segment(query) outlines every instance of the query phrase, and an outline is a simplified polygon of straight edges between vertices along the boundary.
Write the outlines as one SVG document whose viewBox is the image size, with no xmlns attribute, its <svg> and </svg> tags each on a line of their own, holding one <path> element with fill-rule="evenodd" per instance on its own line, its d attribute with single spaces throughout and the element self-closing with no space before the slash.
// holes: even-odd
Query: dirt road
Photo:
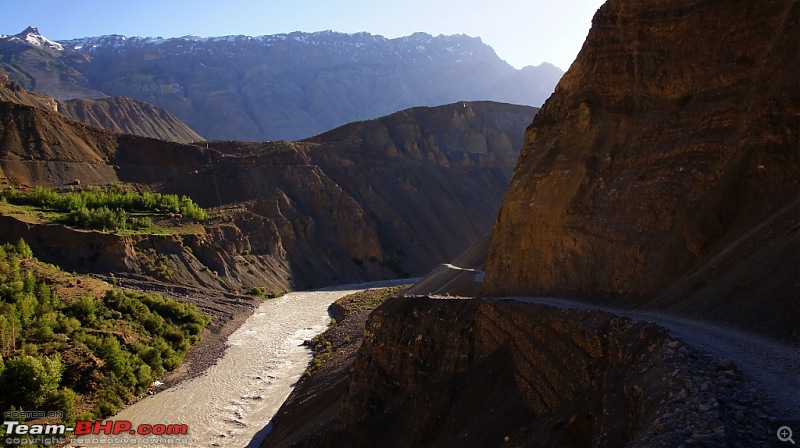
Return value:
<svg viewBox="0 0 800 448">
<path fill-rule="evenodd" d="M 674 338 L 681 338 L 686 344 L 719 357 L 730 359 L 746 375 L 757 382 L 771 401 L 778 405 L 780 413 L 791 419 L 800 419 L 800 347 L 792 347 L 736 330 L 704 322 L 657 312 L 628 310 L 600 306 L 593 304 L 554 298 L 506 297 L 486 300 L 510 300 L 521 302 L 542 304 L 562 308 L 585 309 L 595 309 L 640 321 L 653 322 L 670 330 L 670 335 Z"/>
</svg>

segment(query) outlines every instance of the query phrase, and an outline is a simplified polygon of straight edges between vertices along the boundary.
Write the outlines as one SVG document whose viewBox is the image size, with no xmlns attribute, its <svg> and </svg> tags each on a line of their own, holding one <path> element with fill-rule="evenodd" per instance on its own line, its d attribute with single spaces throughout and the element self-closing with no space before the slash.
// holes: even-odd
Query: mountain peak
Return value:
<svg viewBox="0 0 800 448">
<path fill-rule="evenodd" d="M 63 50 L 63 46 L 59 43 L 45 38 L 35 26 L 29 26 L 20 33 L 16 35 L 2 38 L 2 40 L 19 42 L 23 42 L 39 48 L 47 48 L 52 50 L 61 51 Z"/>
<path fill-rule="evenodd" d="M 41 35 L 37 27 L 32 26 L 28 26 L 26 29 L 16 36 L 21 36 L 36 35 L 41 36 Z"/>
</svg>

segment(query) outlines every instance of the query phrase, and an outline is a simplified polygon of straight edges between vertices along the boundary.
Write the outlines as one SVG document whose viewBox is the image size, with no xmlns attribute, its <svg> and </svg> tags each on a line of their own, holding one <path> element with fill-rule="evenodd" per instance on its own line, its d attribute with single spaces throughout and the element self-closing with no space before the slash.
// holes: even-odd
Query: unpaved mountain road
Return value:
<svg viewBox="0 0 800 448">
<path fill-rule="evenodd" d="M 782 415 L 793 420 L 800 419 L 800 347 L 786 345 L 737 330 L 705 322 L 652 311 L 642 311 L 605 307 L 594 304 L 553 298 L 517 297 L 501 297 L 484 300 L 510 300 L 518 302 L 542 304 L 559 308 L 569 308 L 583 310 L 595 309 L 640 321 L 652 322 L 668 329 L 671 337 L 682 339 L 685 344 L 719 357 L 732 360 L 739 370 L 762 386 L 770 401 L 779 406 Z"/>
</svg>

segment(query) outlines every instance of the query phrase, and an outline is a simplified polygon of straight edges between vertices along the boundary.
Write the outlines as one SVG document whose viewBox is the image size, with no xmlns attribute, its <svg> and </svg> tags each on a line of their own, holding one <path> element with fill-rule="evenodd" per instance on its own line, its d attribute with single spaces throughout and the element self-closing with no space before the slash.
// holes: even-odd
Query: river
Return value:
<svg viewBox="0 0 800 448">
<path fill-rule="evenodd" d="M 116 421 L 129 420 L 135 429 L 141 424 L 184 424 L 188 426 L 188 436 L 170 436 L 172 446 L 213 447 L 234 447 L 257 446 L 266 434 L 263 430 L 288 396 L 310 361 L 312 353 L 302 343 L 325 330 L 331 321 L 327 310 L 331 303 L 346 295 L 360 290 L 404 283 L 396 281 L 389 281 L 289 293 L 279 298 L 264 301 L 250 318 L 229 337 L 227 349 L 218 362 L 200 375 L 154 395 L 149 396 L 126 408 L 112 418 Z M 127 441 L 138 437 L 137 444 L 145 444 L 141 436 L 126 436 L 131 439 L 118 438 L 116 443 L 102 446 L 133 446 Z M 89 439 L 85 438 L 76 442 L 82 446 L 100 446 Z M 111 436 L 95 436 L 103 439 Z"/>
</svg>

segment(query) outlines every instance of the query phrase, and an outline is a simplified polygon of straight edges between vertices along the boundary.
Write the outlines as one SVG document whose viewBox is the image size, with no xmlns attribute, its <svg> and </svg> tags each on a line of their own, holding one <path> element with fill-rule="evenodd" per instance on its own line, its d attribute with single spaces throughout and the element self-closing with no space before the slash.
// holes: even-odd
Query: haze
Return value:
<svg viewBox="0 0 800 448">
<path fill-rule="evenodd" d="M 604 0 L 564 0 L 557 2 L 546 0 L 502 0 L 490 3 L 482 2 L 411 0 L 390 4 L 363 0 L 271 2 L 248 0 L 231 0 L 226 2 L 203 0 L 188 3 L 171 0 L 143 0 L 136 2 L 76 1 L 42 0 L 33 7 L 29 2 L 10 2 L 4 6 L 4 13 L 0 19 L 0 34 L 17 34 L 29 25 L 37 26 L 42 34 L 54 40 L 109 34 L 120 34 L 128 36 L 173 37 L 188 35 L 218 36 L 242 34 L 254 36 L 299 31 L 309 32 L 327 30 L 351 33 L 365 31 L 391 38 L 408 35 L 419 31 L 434 34 L 465 34 L 478 37 L 494 48 L 499 56 L 517 68 L 549 62 L 566 71 L 578 53 L 591 25 L 591 18 Z"/>
</svg>

